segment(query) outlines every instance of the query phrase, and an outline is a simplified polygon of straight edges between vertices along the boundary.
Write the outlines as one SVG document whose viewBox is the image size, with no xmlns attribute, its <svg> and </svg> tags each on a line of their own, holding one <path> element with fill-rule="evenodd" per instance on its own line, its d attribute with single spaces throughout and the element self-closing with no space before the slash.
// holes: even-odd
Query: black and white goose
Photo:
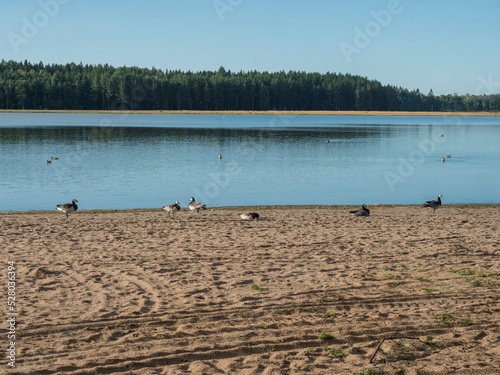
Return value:
<svg viewBox="0 0 500 375">
<path fill-rule="evenodd" d="M 190 210 L 195 211 L 196 211 L 197 215 L 199 213 L 200 209 L 206 210 L 207 209 L 205 204 L 198 202 L 196 202 L 194 197 L 190 197 L 190 202 L 188 206 Z"/>
<path fill-rule="evenodd" d="M 67 218 L 69 214 L 70 213 L 75 211 L 79 208 L 78 207 L 75 202 L 79 202 L 75 199 L 73 199 L 72 203 L 68 203 L 57 205 L 56 208 L 58 210 L 65 213 L 66 215 Z"/>
<path fill-rule="evenodd" d="M 252 220 L 256 219 L 258 222 L 260 215 L 256 213 L 243 213 L 238 215 L 243 220 Z"/>
<path fill-rule="evenodd" d="M 354 214 L 356 216 L 368 216 L 370 215 L 370 211 L 367 207 L 366 204 L 363 204 L 361 208 L 362 209 L 350 211 L 350 213 Z"/>
<path fill-rule="evenodd" d="M 439 194 L 437 200 L 434 200 L 428 201 L 425 203 L 424 203 L 423 207 L 428 207 L 433 208 L 433 212 L 435 212 L 435 210 L 441 206 L 441 200 L 442 196 L 443 195 Z"/>
<path fill-rule="evenodd" d="M 169 214 L 173 216 L 176 213 L 174 212 L 180 211 L 181 208 L 178 201 L 177 200 L 174 204 L 170 204 L 163 207 L 163 209 L 169 213 Z"/>
</svg>

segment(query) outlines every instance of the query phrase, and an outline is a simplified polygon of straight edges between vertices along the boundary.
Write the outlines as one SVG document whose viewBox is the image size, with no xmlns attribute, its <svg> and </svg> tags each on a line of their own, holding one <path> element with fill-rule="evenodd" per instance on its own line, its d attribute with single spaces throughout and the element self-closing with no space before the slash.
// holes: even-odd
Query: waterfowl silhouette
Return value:
<svg viewBox="0 0 500 375">
<path fill-rule="evenodd" d="M 449 155 L 445 155 L 445 158 L 451 158 L 451 154 Z"/>
<path fill-rule="evenodd" d="M 78 207 L 75 202 L 79 202 L 75 199 L 73 199 L 72 203 L 68 203 L 57 205 L 56 208 L 58 210 L 65 213 L 66 215 L 67 218 L 69 214 L 71 212 L 77 211 Z"/>
<path fill-rule="evenodd" d="M 163 209 L 169 213 L 169 214 L 173 216 L 176 213 L 174 212 L 180 211 L 181 208 L 178 201 L 177 200 L 174 204 L 170 204 L 163 207 Z"/>
<path fill-rule="evenodd" d="M 441 200 L 442 196 L 443 195 L 439 194 L 437 200 L 426 201 L 426 203 L 424 203 L 423 207 L 428 207 L 433 208 L 433 212 L 441 206 Z"/>
<path fill-rule="evenodd" d="M 256 219 L 258 222 L 260 215 L 256 213 L 243 213 L 238 215 L 243 220 L 252 220 Z"/>
<path fill-rule="evenodd" d="M 368 216 L 370 215 L 370 211 L 367 207 L 366 204 L 363 204 L 361 208 L 362 209 L 350 211 L 350 213 L 352 213 L 356 216 Z"/>
<path fill-rule="evenodd" d="M 445 162 L 445 158 L 442 158 L 441 161 L 442 162 L 444 163 Z"/>
<path fill-rule="evenodd" d="M 188 206 L 192 211 L 196 211 L 197 215 L 199 213 L 200 209 L 206 210 L 207 209 L 205 204 L 198 202 L 196 202 L 194 197 L 190 197 L 190 202 Z"/>
<path fill-rule="evenodd" d="M 219 161 L 221 161 L 222 157 L 222 156 L 220 153 L 218 157 Z"/>
</svg>

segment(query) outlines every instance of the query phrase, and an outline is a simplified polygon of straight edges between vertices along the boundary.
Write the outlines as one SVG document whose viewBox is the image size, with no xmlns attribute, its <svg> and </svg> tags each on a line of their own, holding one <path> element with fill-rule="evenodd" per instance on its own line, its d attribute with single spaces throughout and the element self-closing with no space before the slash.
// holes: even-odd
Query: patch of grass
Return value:
<svg viewBox="0 0 500 375">
<path fill-rule="evenodd" d="M 346 355 L 344 351 L 342 349 L 338 348 L 328 348 L 326 345 L 323 349 L 323 351 L 330 352 L 329 357 L 336 358 L 340 358 L 345 356 Z"/>
<path fill-rule="evenodd" d="M 214 326 L 211 324 L 206 324 L 202 327 L 207 328 L 211 328 Z"/>
<path fill-rule="evenodd" d="M 419 267 L 418 272 L 425 272 L 425 270 L 421 268 L 420 269 Z"/>
<path fill-rule="evenodd" d="M 455 273 L 459 275 L 464 276 L 474 275 L 478 272 L 474 269 L 466 269 L 464 270 L 453 269 L 446 271 L 450 273 Z"/>
<path fill-rule="evenodd" d="M 372 369 L 364 369 L 363 374 L 364 375 L 377 375 L 377 374 L 376 370 Z"/>
<path fill-rule="evenodd" d="M 469 326 L 473 324 L 473 320 L 470 318 L 463 320 L 462 323 L 463 326 Z"/>
<path fill-rule="evenodd" d="M 246 335 L 241 335 L 243 336 L 239 336 L 239 340 L 244 341 L 248 341 L 251 339 Z"/>
<path fill-rule="evenodd" d="M 472 287 L 478 287 L 482 285 L 481 281 L 477 280 L 475 280 L 471 282 L 470 285 Z"/>
<path fill-rule="evenodd" d="M 262 324 L 262 328 L 267 329 L 268 329 L 269 326 L 266 324 Z"/>
<path fill-rule="evenodd" d="M 396 269 L 394 268 L 390 268 L 388 267 L 383 270 L 388 271 L 393 271 L 400 272 Z"/>
<path fill-rule="evenodd" d="M 318 338 L 318 339 L 323 340 L 330 340 L 335 338 L 335 337 L 329 334 L 325 333 L 321 334 Z"/>
<path fill-rule="evenodd" d="M 433 291 L 437 290 L 434 288 L 418 288 L 418 291 L 422 291 L 423 289 L 425 291 L 427 295 L 431 296 Z"/>
<path fill-rule="evenodd" d="M 263 292 L 268 292 L 269 290 L 269 288 L 262 288 L 256 285 L 252 285 L 251 289 L 256 291 Z"/>
<path fill-rule="evenodd" d="M 157 337 L 158 340 L 162 340 L 166 339 L 166 336 L 159 334 Z"/>
<path fill-rule="evenodd" d="M 384 279 L 389 280 L 399 280 L 400 278 L 399 276 L 393 275 L 384 275 Z"/>
<path fill-rule="evenodd" d="M 422 277 L 418 277 L 417 280 L 423 282 L 430 282 L 430 280 L 426 278 Z"/>
<path fill-rule="evenodd" d="M 131 333 L 131 331 L 129 330 L 125 330 L 121 332 L 123 333 L 121 334 L 126 335 Z"/>
</svg>

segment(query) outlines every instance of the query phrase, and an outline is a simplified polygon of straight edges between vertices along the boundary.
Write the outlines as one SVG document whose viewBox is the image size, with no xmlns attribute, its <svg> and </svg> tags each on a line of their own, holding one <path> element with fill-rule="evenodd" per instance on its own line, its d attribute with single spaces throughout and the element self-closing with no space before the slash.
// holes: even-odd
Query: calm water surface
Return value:
<svg viewBox="0 0 500 375">
<path fill-rule="evenodd" d="M 496 117 L 335 116 L 227 115 L 18 114 L 2 113 L 0 119 L 0 211 L 51 210 L 58 204 L 77 198 L 81 209 L 98 209 L 153 208 L 177 201 L 185 208 L 191 195 L 209 206 L 337 204 L 417 204 L 442 194 L 444 203 L 500 203 L 500 119 Z M 445 154 L 453 155 L 444 164 L 440 160 Z M 53 156 L 60 158 L 49 164 L 45 162 Z"/>
</svg>

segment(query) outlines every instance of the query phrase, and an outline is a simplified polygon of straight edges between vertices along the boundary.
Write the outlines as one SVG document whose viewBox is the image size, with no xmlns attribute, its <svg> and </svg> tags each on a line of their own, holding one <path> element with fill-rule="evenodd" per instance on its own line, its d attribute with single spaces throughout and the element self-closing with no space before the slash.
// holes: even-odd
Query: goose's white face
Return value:
<svg viewBox="0 0 500 375">
<path fill-rule="evenodd" d="M 441 194 L 437 196 L 440 198 L 443 196 Z"/>
<path fill-rule="evenodd" d="M 177 201 L 174 203 L 177 205 L 180 203 Z"/>
</svg>

